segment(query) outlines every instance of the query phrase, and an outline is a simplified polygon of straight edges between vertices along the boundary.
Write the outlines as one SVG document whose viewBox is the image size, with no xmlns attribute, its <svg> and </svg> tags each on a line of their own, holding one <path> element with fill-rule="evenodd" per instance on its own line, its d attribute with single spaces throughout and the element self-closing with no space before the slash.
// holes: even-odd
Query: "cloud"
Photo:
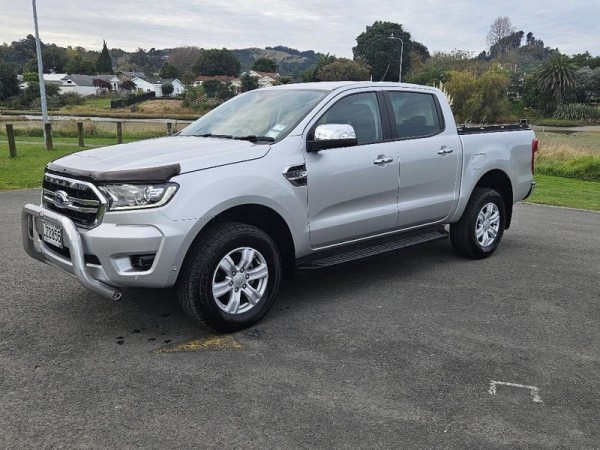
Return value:
<svg viewBox="0 0 600 450">
<path fill-rule="evenodd" d="M 100 49 L 104 39 L 111 48 L 119 47 L 128 50 L 185 46 L 196 46 L 206 48 L 239 48 L 284 45 L 302 50 L 310 49 L 339 56 L 352 57 L 352 47 L 356 45 L 356 37 L 377 19 L 401 23 L 414 39 L 424 44 L 432 51 L 470 50 L 478 52 L 486 48 L 486 37 L 491 23 L 499 16 L 509 16 L 517 30 L 530 31 L 549 46 L 568 54 L 586 52 L 599 55 L 600 29 L 595 22 L 600 15 L 600 3 L 595 0 L 576 0 L 548 5 L 548 1 L 504 0 L 500 2 L 484 2 L 476 0 L 457 0 L 450 2 L 435 0 L 405 0 L 401 2 L 384 1 L 375 5 L 356 0 L 324 2 L 320 0 L 282 0 L 278 2 L 263 0 L 230 0 L 222 2 L 171 0 L 167 2 L 154 0 L 119 2 L 83 2 L 79 0 L 37 1 L 41 40 L 64 46 L 82 46 L 89 49 Z M 34 33 L 31 3 L 0 0 L 2 15 L 0 42 L 10 42 Z"/>
</svg>

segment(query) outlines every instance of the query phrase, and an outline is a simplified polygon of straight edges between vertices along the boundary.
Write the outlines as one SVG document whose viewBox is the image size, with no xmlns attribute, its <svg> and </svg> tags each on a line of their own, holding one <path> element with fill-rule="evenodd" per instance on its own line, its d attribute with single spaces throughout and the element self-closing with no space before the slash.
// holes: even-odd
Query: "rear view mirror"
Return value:
<svg viewBox="0 0 600 450">
<path fill-rule="evenodd" d="M 351 124 L 323 124 L 316 127 L 314 131 L 314 138 L 307 141 L 307 151 L 312 152 L 327 149 L 353 146 L 357 145 L 357 140 L 355 131 Z"/>
</svg>

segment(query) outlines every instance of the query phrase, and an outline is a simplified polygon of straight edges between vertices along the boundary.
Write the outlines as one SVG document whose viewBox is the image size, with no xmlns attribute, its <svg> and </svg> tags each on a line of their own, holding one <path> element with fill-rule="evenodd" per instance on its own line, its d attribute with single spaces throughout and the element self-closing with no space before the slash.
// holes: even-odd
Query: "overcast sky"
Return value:
<svg viewBox="0 0 600 450">
<path fill-rule="evenodd" d="M 127 50 L 189 46 L 232 49 L 283 45 L 301 50 L 311 50 L 352 58 L 352 47 L 356 45 L 356 37 L 376 20 L 401 23 L 414 39 L 426 45 L 430 51 L 471 50 L 478 53 L 486 48 L 486 38 L 491 23 L 499 16 L 508 16 L 517 30 L 530 31 L 547 45 L 569 55 L 587 51 L 596 56 L 600 56 L 600 0 L 452 0 L 413 0 L 369 2 L 364 0 L 338 0 L 328 1 L 306 0 L 146 0 L 142 1 L 90 0 L 36 0 L 42 42 L 66 46 L 81 46 L 91 50 L 100 50 L 105 39 L 110 49 L 118 47 Z M 0 43 L 9 43 L 34 33 L 32 3 L 27 0 L 0 0 Z"/>
</svg>

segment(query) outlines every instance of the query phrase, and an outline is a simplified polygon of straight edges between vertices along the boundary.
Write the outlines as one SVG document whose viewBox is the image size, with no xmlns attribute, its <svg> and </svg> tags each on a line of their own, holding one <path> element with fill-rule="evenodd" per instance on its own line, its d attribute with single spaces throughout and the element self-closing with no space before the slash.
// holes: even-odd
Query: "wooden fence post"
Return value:
<svg viewBox="0 0 600 450">
<path fill-rule="evenodd" d="M 173 134 L 172 127 L 173 124 L 171 122 L 167 122 L 167 135 L 170 136 Z"/>
<path fill-rule="evenodd" d="M 123 142 L 122 131 L 122 122 L 117 122 L 117 143 L 120 144 Z"/>
<path fill-rule="evenodd" d="M 8 141 L 9 151 L 10 157 L 16 157 L 17 155 L 16 146 L 15 142 L 13 125 L 11 124 L 6 124 L 6 132 Z"/>
<path fill-rule="evenodd" d="M 51 129 L 51 122 L 50 124 L 49 122 L 44 124 L 44 128 L 45 140 L 46 150 L 50 150 L 49 151 L 53 150 L 52 134 Z"/>
<path fill-rule="evenodd" d="M 79 147 L 84 147 L 84 131 L 83 122 L 77 122 L 77 129 L 78 135 Z"/>
</svg>

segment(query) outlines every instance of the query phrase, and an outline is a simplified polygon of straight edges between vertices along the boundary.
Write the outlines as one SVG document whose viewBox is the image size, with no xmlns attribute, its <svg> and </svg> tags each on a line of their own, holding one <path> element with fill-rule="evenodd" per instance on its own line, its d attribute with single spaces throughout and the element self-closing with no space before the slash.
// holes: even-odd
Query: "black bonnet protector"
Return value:
<svg viewBox="0 0 600 450">
<path fill-rule="evenodd" d="M 168 181 L 174 176 L 178 175 L 181 171 L 180 164 L 174 164 L 163 166 L 138 169 L 125 170 L 101 172 L 82 169 L 76 169 L 64 167 L 55 163 L 51 163 L 47 165 L 47 170 L 55 174 L 65 176 L 69 175 L 95 182 L 102 183 L 163 183 Z"/>
</svg>

